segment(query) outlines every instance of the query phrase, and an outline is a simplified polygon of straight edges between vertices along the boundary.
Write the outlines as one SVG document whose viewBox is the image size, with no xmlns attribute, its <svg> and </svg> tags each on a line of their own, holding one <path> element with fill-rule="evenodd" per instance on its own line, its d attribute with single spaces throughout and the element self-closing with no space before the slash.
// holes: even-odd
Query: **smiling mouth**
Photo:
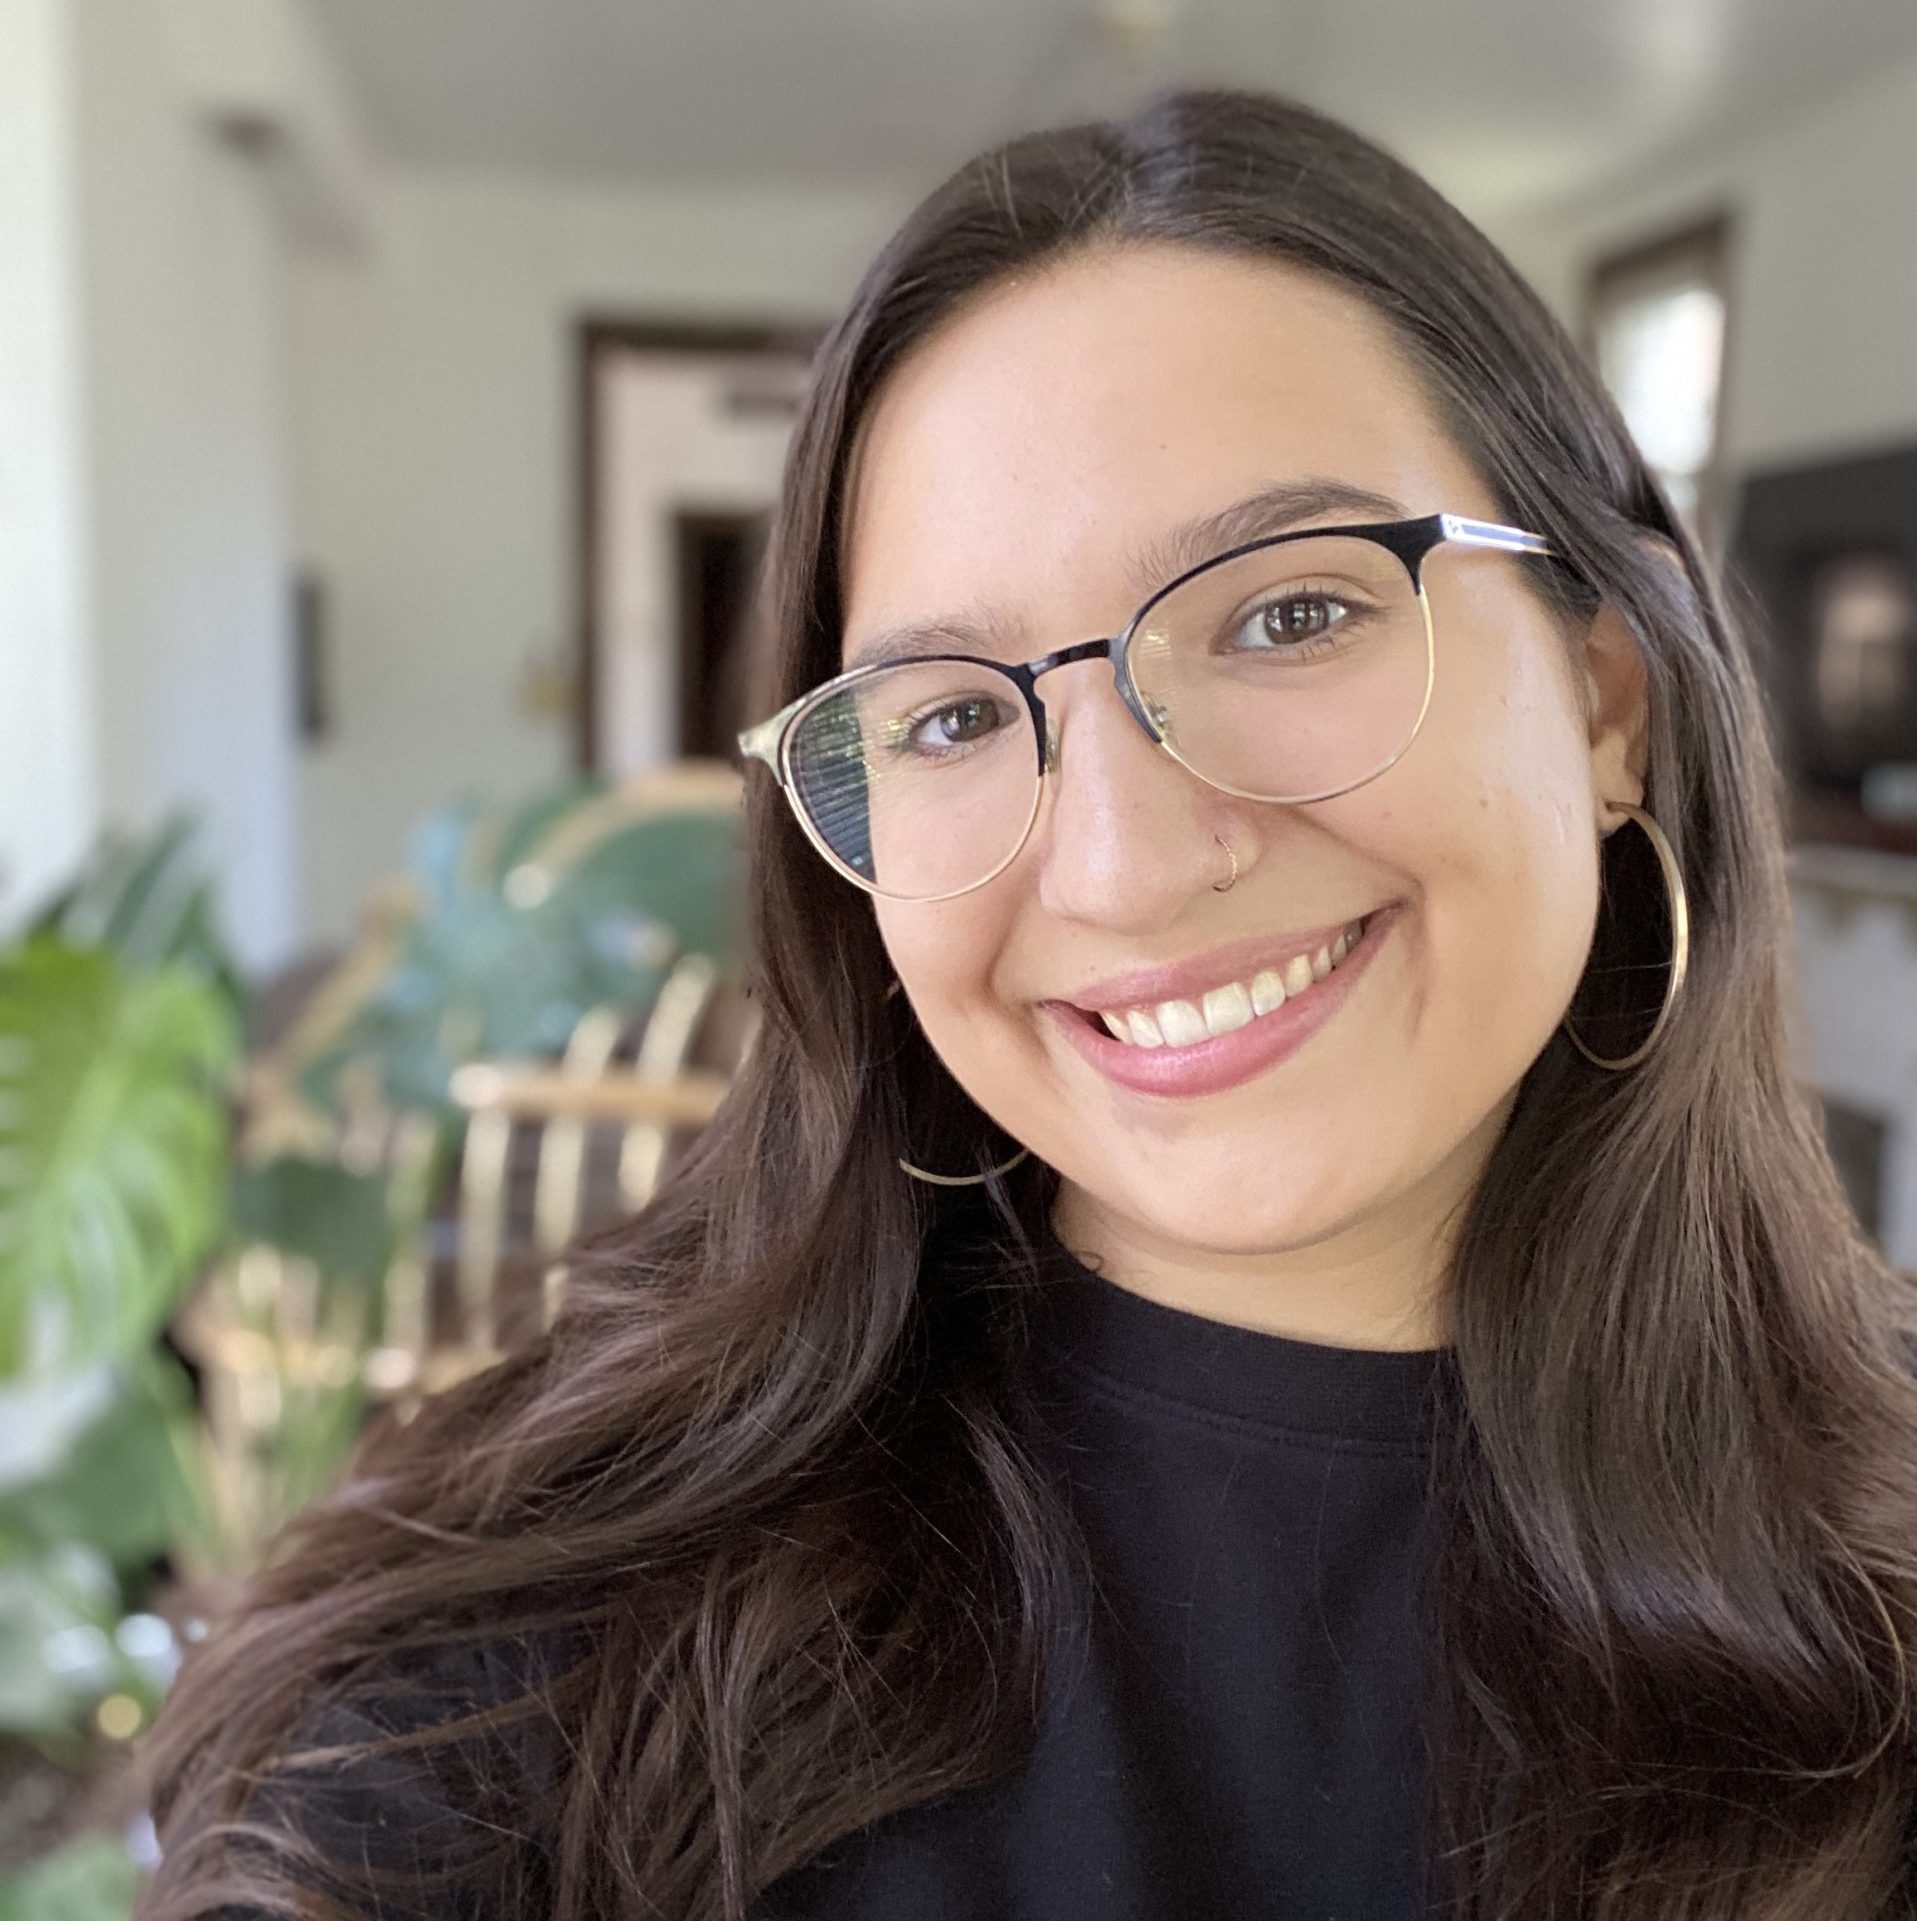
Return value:
<svg viewBox="0 0 1917 1921">
<path fill-rule="evenodd" d="M 1195 998 L 1174 998 L 1146 1005 L 1093 1011 L 1065 1003 L 1082 1022 L 1104 1031 L 1123 1044 L 1142 1049 L 1191 1047 L 1233 1032 L 1293 1001 L 1308 997 L 1317 984 L 1336 972 L 1381 909 L 1348 923 L 1331 941 L 1262 969 L 1244 979 L 1226 982 Z"/>
</svg>

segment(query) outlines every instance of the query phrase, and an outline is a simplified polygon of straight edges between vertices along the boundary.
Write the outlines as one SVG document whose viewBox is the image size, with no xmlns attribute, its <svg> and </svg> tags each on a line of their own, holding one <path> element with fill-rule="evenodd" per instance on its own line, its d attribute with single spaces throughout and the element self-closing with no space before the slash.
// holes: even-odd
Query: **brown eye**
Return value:
<svg viewBox="0 0 1917 1921">
<path fill-rule="evenodd" d="M 946 701 L 909 721 L 905 730 L 908 740 L 916 748 L 936 753 L 941 749 L 974 745 L 1008 724 L 1002 703 L 987 695 Z"/>
<path fill-rule="evenodd" d="M 1344 603 L 1330 596 L 1319 594 L 1297 594 L 1270 602 L 1261 611 L 1264 626 L 1269 635 L 1282 640 L 1314 638 L 1330 629 L 1347 610 Z"/>
</svg>

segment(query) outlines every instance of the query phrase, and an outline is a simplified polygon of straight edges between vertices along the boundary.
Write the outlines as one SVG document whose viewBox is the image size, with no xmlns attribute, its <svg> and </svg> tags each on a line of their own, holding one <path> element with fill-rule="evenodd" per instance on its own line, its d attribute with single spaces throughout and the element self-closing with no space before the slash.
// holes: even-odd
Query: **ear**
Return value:
<svg viewBox="0 0 1917 1921">
<path fill-rule="evenodd" d="M 1605 601 L 1592 620 L 1584 636 L 1581 666 L 1592 770 L 1592 791 L 1599 834 L 1608 832 L 1624 818 L 1614 812 L 1617 802 L 1643 806 L 1648 768 L 1649 736 L 1649 681 L 1647 665 L 1635 632 L 1617 609 Z M 1688 598 L 1692 591 L 1682 557 L 1669 541 L 1647 531 L 1639 538 L 1646 555 L 1672 575 L 1672 589 Z"/>
</svg>

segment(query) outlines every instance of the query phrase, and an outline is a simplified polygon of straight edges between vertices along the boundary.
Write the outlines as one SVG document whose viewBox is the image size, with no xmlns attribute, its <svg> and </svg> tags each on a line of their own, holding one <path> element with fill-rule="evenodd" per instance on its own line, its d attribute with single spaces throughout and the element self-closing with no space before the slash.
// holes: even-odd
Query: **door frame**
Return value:
<svg viewBox="0 0 1917 1921">
<path fill-rule="evenodd" d="M 809 362 L 829 323 L 791 319 L 742 320 L 734 318 L 587 316 L 575 325 L 575 474 L 574 623 L 575 643 L 574 758 L 577 771 L 596 770 L 600 689 L 597 658 L 600 635 L 595 585 L 600 561 L 599 498 L 600 433 L 595 399 L 601 362 L 617 353 L 641 352 L 657 355 L 782 353 Z"/>
</svg>

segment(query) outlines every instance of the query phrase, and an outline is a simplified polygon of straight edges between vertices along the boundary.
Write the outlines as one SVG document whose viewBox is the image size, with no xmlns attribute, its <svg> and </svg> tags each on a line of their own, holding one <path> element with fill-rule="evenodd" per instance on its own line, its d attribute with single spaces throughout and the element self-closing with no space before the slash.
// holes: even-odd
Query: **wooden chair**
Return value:
<svg viewBox="0 0 1917 1921">
<path fill-rule="evenodd" d="M 299 1093 L 303 1068 L 330 1049 L 396 964 L 419 903 L 409 883 L 398 880 L 374 895 L 354 945 L 313 994 L 278 1044 L 249 1063 L 237 1151 L 253 1164 L 290 1153 L 371 1175 L 382 1184 L 395 1250 L 383 1274 L 361 1290 L 326 1281 L 312 1263 L 265 1244 L 245 1246 L 215 1265 L 175 1326 L 176 1340 L 199 1368 L 216 1503 L 232 1558 L 244 1562 L 287 1511 L 320 1490 L 287 1456 L 332 1459 L 351 1428 L 382 1403 L 406 1420 L 425 1396 L 494 1362 L 507 1345 L 550 1321 L 565 1285 L 560 1251 L 583 1230 L 645 1205 L 681 1148 L 714 1113 L 756 1025 L 739 978 L 702 953 L 676 955 L 650 1007 L 589 1009 L 555 1060 L 478 1060 L 457 1069 L 450 1092 L 465 1116 L 463 1143 L 447 1165 L 443 1117 L 391 1106 L 371 1069 L 343 1074 L 337 1111 L 319 1111 Z M 530 904 L 609 833 L 662 812 L 736 809 L 742 792 L 737 771 L 718 763 L 685 763 L 629 783 L 570 814 L 504 879 L 509 898 Z"/>
<path fill-rule="evenodd" d="M 616 1009 L 600 1009 L 580 1020 L 558 1064 L 474 1063 L 454 1075 L 453 1096 L 469 1114 L 458 1176 L 456 1277 L 461 1341 L 470 1366 L 485 1365 L 499 1351 L 501 1322 L 516 1278 L 530 1263 L 538 1273 L 537 1319 L 548 1325 L 559 1304 L 567 1270 L 555 1256 L 584 1229 L 643 1207 L 655 1192 L 673 1146 L 709 1121 L 729 1085 L 729 1071 L 693 1061 L 695 1046 L 714 1015 L 730 1014 L 737 1039 L 722 1046 L 734 1067 L 750 1042 L 751 1024 L 723 1005 L 726 992 L 738 993 L 705 956 L 688 955 L 676 962 L 655 1005 L 636 1033 Z"/>
</svg>

